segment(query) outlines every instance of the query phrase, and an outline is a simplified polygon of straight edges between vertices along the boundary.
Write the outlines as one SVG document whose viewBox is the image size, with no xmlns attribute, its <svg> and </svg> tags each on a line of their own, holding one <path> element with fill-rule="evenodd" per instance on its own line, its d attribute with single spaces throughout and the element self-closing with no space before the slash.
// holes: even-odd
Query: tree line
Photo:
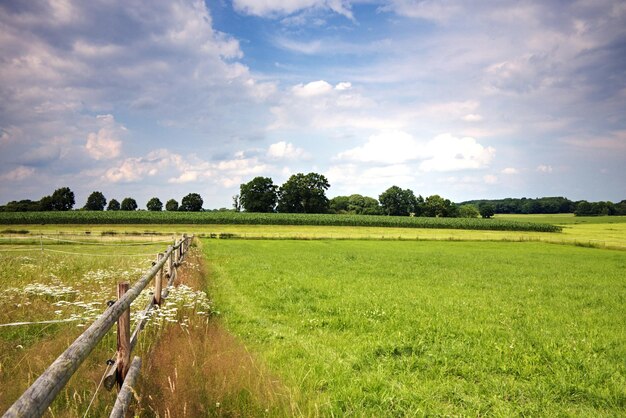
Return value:
<svg viewBox="0 0 626 418">
<path fill-rule="evenodd" d="M 3 206 L 0 206 L 0 211 L 9 212 L 57 211 L 68 211 L 73 210 L 75 203 L 75 196 L 69 187 L 64 187 L 56 189 L 52 195 L 46 196 L 37 201 L 29 200 L 12 201 Z M 128 197 L 122 199 L 121 203 L 115 198 L 108 201 L 102 192 L 98 191 L 93 191 L 88 197 L 86 203 L 80 210 L 93 211 L 134 211 L 138 209 L 138 204 L 134 198 Z M 182 199 L 180 204 L 174 199 L 169 199 L 165 204 L 165 210 L 170 211 L 188 211 L 193 212 L 202 210 L 203 200 L 198 193 L 190 193 Z M 159 198 L 153 197 L 147 202 L 146 209 L 149 211 L 162 211 L 164 206 Z"/>
<path fill-rule="evenodd" d="M 389 188 L 380 195 L 378 199 L 358 194 L 347 196 L 338 196 L 331 199 L 326 198 L 326 192 L 330 186 L 329 182 L 323 175 L 316 173 L 299 173 L 291 176 L 282 186 L 276 186 L 270 177 L 256 177 L 247 183 L 240 185 L 240 194 L 235 197 L 235 209 L 250 212 L 313 213 L 357 214 L 368 215 L 411 216 L 444 217 L 479 217 L 480 210 L 472 205 L 458 205 L 438 195 L 434 195 L 424 198 L 420 195 L 416 196 L 412 190 L 393 186 Z"/>
<path fill-rule="evenodd" d="M 512 198 L 485 200 L 476 200 L 464 202 L 461 204 L 471 204 L 479 207 L 488 205 L 495 214 L 542 214 L 573 213 L 578 216 L 620 215 L 622 216 L 626 215 L 626 200 L 615 203 L 609 201 L 589 202 L 585 200 L 577 201 L 572 201 L 563 197 L 544 197 L 540 198 Z"/>
<path fill-rule="evenodd" d="M 575 202 L 563 197 L 523 198 L 514 198 L 468 201 L 457 204 L 436 194 L 424 198 L 409 189 L 391 186 L 376 198 L 355 194 L 327 199 L 326 192 L 331 186 L 325 176 L 313 172 L 293 174 L 282 186 L 275 185 L 270 177 L 256 177 L 240 186 L 240 193 L 233 197 L 233 210 L 250 212 L 317 213 L 402 216 L 489 218 L 496 214 L 538 214 L 573 213 L 579 216 L 614 215 L 626 215 L 626 200 L 616 203 L 605 201 L 597 202 L 579 201 Z M 11 212 L 34 211 L 73 211 L 76 197 L 69 187 L 62 187 L 36 201 L 28 200 L 12 201 L 0 207 L 0 211 Z M 189 193 L 179 202 L 174 199 L 167 200 L 165 204 L 157 197 L 151 198 L 146 205 L 147 211 L 203 211 L 203 200 L 198 193 Z M 133 211 L 138 209 L 137 201 L 129 196 L 119 201 L 114 198 L 108 201 L 102 192 L 95 191 L 90 194 L 81 210 Z"/>
</svg>

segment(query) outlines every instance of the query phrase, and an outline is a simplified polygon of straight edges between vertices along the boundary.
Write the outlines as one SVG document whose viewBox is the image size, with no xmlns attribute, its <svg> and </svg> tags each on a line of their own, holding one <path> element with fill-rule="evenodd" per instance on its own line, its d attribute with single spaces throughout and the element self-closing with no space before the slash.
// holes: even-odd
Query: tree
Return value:
<svg viewBox="0 0 626 418">
<path fill-rule="evenodd" d="M 331 212 L 338 214 L 343 213 L 347 213 L 349 205 L 349 196 L 337 196 L 329 200 L 329 207 Z"/>
<path fill-rule="evenodd" d="M 107 209 L 107 211 L 119 211 L 121 207 L 120 203 L 115 199 L 111 199 L 108 204 Z"/>
<path fill-rule="evenodd" d="M 482 218 L 490 218 L 494 216 L 495 214 L 495 210 L 494 206 L 490 203 L 484 203 L 479 206 L 479 212 Z"/>
<path fill-rule="evenodd" d="M 403 190 L 399 187 L 394 185 L 388 189 L 379 196 L 379 201 L 385 214 L 391 216 L 408 216 L 412 213 L 417 213 L 418 201 L 412 190 L 408 189 Z"/>
<path fill-rule="evenodd" d="M 240 185 L 240 193 L 239 201 L 242 208 L 247 212 L 274 212 L 277 203 L 278 197 L 277 191 L 278 187 L 273 184 L 273 180 L 268 177 L 259 177 L 261 176 L 253 178 L 250 182 Z"/>
<path fill-rule="evenodd" d="M 288 213 L 327 213 L 329 209 L 329 201 L 325 194 L 326 190 L 331 186 L 323 175 L 316 173 L 310 173 L 306 174 L 298 173 L 290 177 L 280 188 L 278 194 L 279 198 L 277 208 L 279 212 Z"/>
<path fill-rule="evenodd" d="M 348 197 L 348 210 L 352 213 L 358 214 L 373 215 L 378 215 L 383 213 L 380 206 L 378 200 L 367 196 L 363 196 L 359 194 L 354 194 Z"/>
<path fill-rule="evenodd" d="M 84 207 L 85 210 L 94 211 L 103 211 L 107 202 L 106 199 L 102 193 L 98 191 L 95 191 L 90 194 Z"/>
<path fill-rule="evenodd" d="M 75 198 L 74 194 L 69 187 L 63 187 L 55 190 L 51 197 L 51 209 L 55 211 L 68 211 L 72 209 L 75 203 Z"/>
<path fill-rule="evenodd" d="M 423 209 L 423 216 L 434 217 L 455 217 L 457 214 L 456 207 L 449 199 L 445 199 L 438 195 L 433 195 L 426 198 L 424 202 Z"/>
<path fill-rule="evenodd" d="M 233 204 L 233 208 L 235 212 L 240 212 L 242 207 L 241 205 L 241 201 L 240 196 L 241 195 L 237 194 L 233 196 L 232 195 Z"/>
<path fill-rule="evenodd" d="M 458 216 L 462 218 L 477 218 L 480 214 L 478 209 L 474 205 L 470 204 L 463 204 L 465 205 L 461 205 L 458 209 Z"/>
<path fill-rule="evenodd" d="M 153 197 L 147 202 L 147 206 L 146 206 L 149 211 L 162 211 L 163 205 L 161 201 L 156 197 Z"/>
<path fill-rule="evenodd" d="M 184 211 L 193 212 L 197 212 L 202 210 L 203 201 L 200 195 L 196 193 L 191 193 L 183 197 L 179 210 Z"/>
<path fill-rule="evenodd" d="M 179 206 L 178 202 L 174 199 L 171 199 L 166 202 L 166 207 L 165 205 L 166 211 L 178 211 L 179 207 Z"/>
<path fill-rule="evenodd" d="M 122 200 L 120 209 L 123 211 L 135 211 L 138 207 L 136 200 L 132 198 L 128 197 L 127 197 Z"/>
<path fill-rule="evenodd" d="M 52 196 L 45 196 L 39 200 L 39 209 L 37 210 L 44 211 L 52 211 L 54 206 Z"/>
</svg>

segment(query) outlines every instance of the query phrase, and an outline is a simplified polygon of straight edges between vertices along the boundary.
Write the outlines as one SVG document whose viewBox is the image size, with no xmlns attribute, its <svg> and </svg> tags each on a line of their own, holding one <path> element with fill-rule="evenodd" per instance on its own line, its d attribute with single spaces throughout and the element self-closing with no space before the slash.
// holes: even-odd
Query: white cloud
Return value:
<svg viewBox="0 0 626 418">
<path fill-rule="evenodd" d="M 19 166 L 14 169 L 10 171 L 0 175 L 0 180 L 5 181 L 20 181 L 32 177 L 35 173 L 35 168 L 23 166 Z"/>
<path fill-rule="evenodd" d="M 347 90 L 351 89 L 352 85 L 350 82 L 339 82 L 335 87 L 336 90 L 341 90 L 339 91 Z"/>
<path fill-rule="evenodd" d="M 423 171 L 451 171 L 471 169 L 478 169 L 487 167 L 495 155 L 495 149 L 491 147 L 484 147 L 471 137 L 458 138 L 448 134 L 442 134 L 427 142 L 420 142 L 404 131 L 388 131 L 371 136 L 364 145 L 339 153 L 337 159 L 341 160 L 385 164 L 398 164 L 418 160 L 422 160 L 418 167 Z"/>
<path fill-rule="evenodd" d="M 502 174 L 511 175 L 519 174 L 521 172 L 517 169 L 512 167 L 508 167 L 501 170 L 501 172 Z"/>
<path fill-rule="evenodd" d="M 119 138 L 126 128 L 116 123 L 112 115 L 98 115 L 97 118 L 99 123 L 102 127 L 96 132 L 89 133 L 85 147 L 88 154 L 95 160 L 111 159 L 119 156 L 121 151 L 122 142 Z"/>
<path fill-rule="evenodd" d="M 293 13 L 312 8 L 330 10 L 338 14 L 343 15 L 352 20 L 353 18 L 350 8 L 350 2 L 347 0 L 265 0 L 261 1 L 257 0 L 233 0 L 233 7 L 238 11 L 243 13 L 265 17 L 272 17 L 284 15 L 289 15 Z"/>
<path fill-rule="evenodd" d="M 284 159 L 293 160 L 307 158 L 310 156 L 303 149 L 295 147 L 292 143 L 288 143 L 284 141 L 279 142 L 270 145 L 267 152 L 267 156 L 273 159 Z"/>
<path fill-rule="evenodd" d="M 305 84 L 299 84 L 293 87 L 292 90 L 293 94 L 298 97 L 304 97 L 304 98 L 317 96 L 324 95 L 332 91 L 334 87 L 327 82 L 323 80 L 319 80 Z"/>
<path fill-rule="evenodd" d="M 487 175 L 483 176 L 483 179 L 486 184 L 497 184 L 498 182 L 498 177 L 494 175 Z"/>
<path fill-rule="evenodd" d="M 462 119 L 467 122 L 479 122 L 483 120 L 483 118 L 481 115 L 477 114 L 468 114 L 464 116 L 463 117 Z"/>
<path fill-rule="evenodd" d="M 405 132 L 401 131 L 387 131 L 369 137 L 368 141 L 364 145 L 339 153 L 337 157 L 340 160 L 364 162 L 370 162 L 386 164 L 398 164 L 413 160 L 425 154 L 425 150 L 412 136 Z"/>
<path fill-rule="evenodd" d="M 388 5 L 384 7 L 384 10 L 390 10 L 400 15 L 415 18 L 419 18 L 436 21 L 445 21 L 460 12 L 463 8 L 457 2 L 446 0 L 390 0 Z"/>
<path fill-rule="evenodd" d="M 541 164 L 543 165 L 539 165 L 536 169 L 537 172 L 544 173 L 548 174 L 553 172 L 553 167 L 550 165 L 545 165 Z"/>
<path fill-rule="evenodd" d="M 471 169 L 479 169 L 487 167 L 495 155 L 495 149 L 491 147 L 485 147 L 480 144 L 472 137 L 465 137 L 459 138 L 455 137 L 450 134 L 443 134 L 437 136 L 427 144 L 428 153 L 431 157 L 423 161 L 420 165 L 420 169 L 424 171 L 451 171 Z"/>
</svg>

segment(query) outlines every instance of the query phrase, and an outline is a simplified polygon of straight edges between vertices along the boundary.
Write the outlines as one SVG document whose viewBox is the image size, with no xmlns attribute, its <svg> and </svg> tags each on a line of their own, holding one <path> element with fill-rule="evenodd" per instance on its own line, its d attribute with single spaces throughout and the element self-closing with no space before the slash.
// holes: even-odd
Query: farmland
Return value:
<svg viewBox="0 0 626 418">
<path fill-rule="evenodd" d="M 237 335 L 295 390 L 292 401 L 301 415 L 382 415 L 609 416 L 622 415 L 626 404 L 626 313 L 625 252 L 530 243 L 402 242 L 347 241 L 205 241 L 205 249 L 212 272 L 212 293 L 228 328 Z"/>
<path fill-rule="evenodd" d="M 312 214 L 276 213 L 195 212 L 100 211 L 71 211 L 67 212 L 0 212 L 0 224 L 11 225 L 24 224 L 188 224 L 267 225 L 291 225 L 336 226 L 417 228 L 520 231 L 557 232 L 561 230 L 558 226 L 536 222 L 513 221 L 509 220 L 453 218 L 439 218 L 417 217 Z"/>
<path fill-rule="evenodd" d="M 313 416 L 352 415 L 381 416 L 464 415 L 621 416 L 626 406 L 626 309 L 626 283 L 622 275 L 626 264 L 626 218 L 590 218 L 556 215 L 501 220 L 559 225 L 563 232 L 508 231 L 332 225 L 190 224 L 4 224 L 0 233 L 1 289 L 0 323 L 68 318 L 70 322 L 1 329 L 0 409 L 5 408 L 82 330 L 112 297 L 117 280 L 135 280 L 173 236 L 193 232 L 202 237 L 189 266 L 194 273 L 193 288 L 206 291 L 217 314 L 211 320 L 180 308 L 165 328 L 153 327 L 139 349 L 147 361 L 139 393 L 153 393 L 152 398 L 143 396 L 136 413 L 140 416 L 197 414 L 203 416 Z M 54 416 L 82 416 L 104 369 L 102 359 L 110 357 L 115 345 L 115 334 L 107 337 L 51 407 Z M 103 392 L 91 407 L 95 415 L 109 411 L 114 394 Z M 180 326 L 185 317 L 193 327 Z M 178 355 L 182 346 L 190 356 Z M 123 257 L 108 257 L 121 251 Z"/>
</svg>

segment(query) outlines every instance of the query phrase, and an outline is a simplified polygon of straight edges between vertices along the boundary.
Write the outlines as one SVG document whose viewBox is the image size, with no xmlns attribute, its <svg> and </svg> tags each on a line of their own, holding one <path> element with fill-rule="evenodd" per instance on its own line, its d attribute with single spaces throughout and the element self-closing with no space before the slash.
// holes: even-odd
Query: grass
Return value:
<svg viewBox="0 0 626 418">
<path fill-rule="evenodd" d="M 626 402 L 626 283 L 623 276 L 626 260 L 624 252 L 532 243 L 450 242 L 302 241 L 274 241 L 208 240 L 203 243 L 211 271 L 211 291 L 226 327 L 239 337 L 290 390 L 291 415 L 390 416 L 407 415 L 470 416 L 625 416 Z"/>
<path fill-rule="evenodd" d="M 157 243 L 139 247 L 119 247 L 64 243 L 60 244 L 46 244 L 42 253 L 39 245 L 25 245 L 21 240 L 19 245 L 2 245 L 0 251 L 0 262 L 3 267 L 0 271 L 0 324 L 61 319 L 69 319 L 71 322 L 0 327 L 0 411 L 5 411 L 24 391 L 84 330 L 106 307 L 106 302 L 115 298 L 116 283 L 127 280 L 133 283 L 149 269 L 156 253 L 165 249 L 165 244 Z M 146 357 L 155 349 L 158 338 L 174 326 L 187 331 L 206 326 L 207 316 L 211 311 L 205 292 L 197 292 L 181 284 L 170 295 L 159 311 L 152 318 L 140 338 L 134 354 Z M 49 409 L 50 416 L 65 417 L 83 416 L 106 367 L 105 361 L 115 355 L 116 337 L 114 327 L 91 354 L 57 397 Z M 116 392 L 101 390 L 89 412 L 89 416 L 101 416 L 109 413 L 115 401 Z M 147 288 L 132 306 L 130 315 L 138 313 L 152 296 Z M 122 252 L 150 254 L 138 257 L 116 255 Z M 195 264 L 186 262 L 186 269 L 192 269 Z M 3 252 L 8 249 L 25 251 Z"/>
</svg>

